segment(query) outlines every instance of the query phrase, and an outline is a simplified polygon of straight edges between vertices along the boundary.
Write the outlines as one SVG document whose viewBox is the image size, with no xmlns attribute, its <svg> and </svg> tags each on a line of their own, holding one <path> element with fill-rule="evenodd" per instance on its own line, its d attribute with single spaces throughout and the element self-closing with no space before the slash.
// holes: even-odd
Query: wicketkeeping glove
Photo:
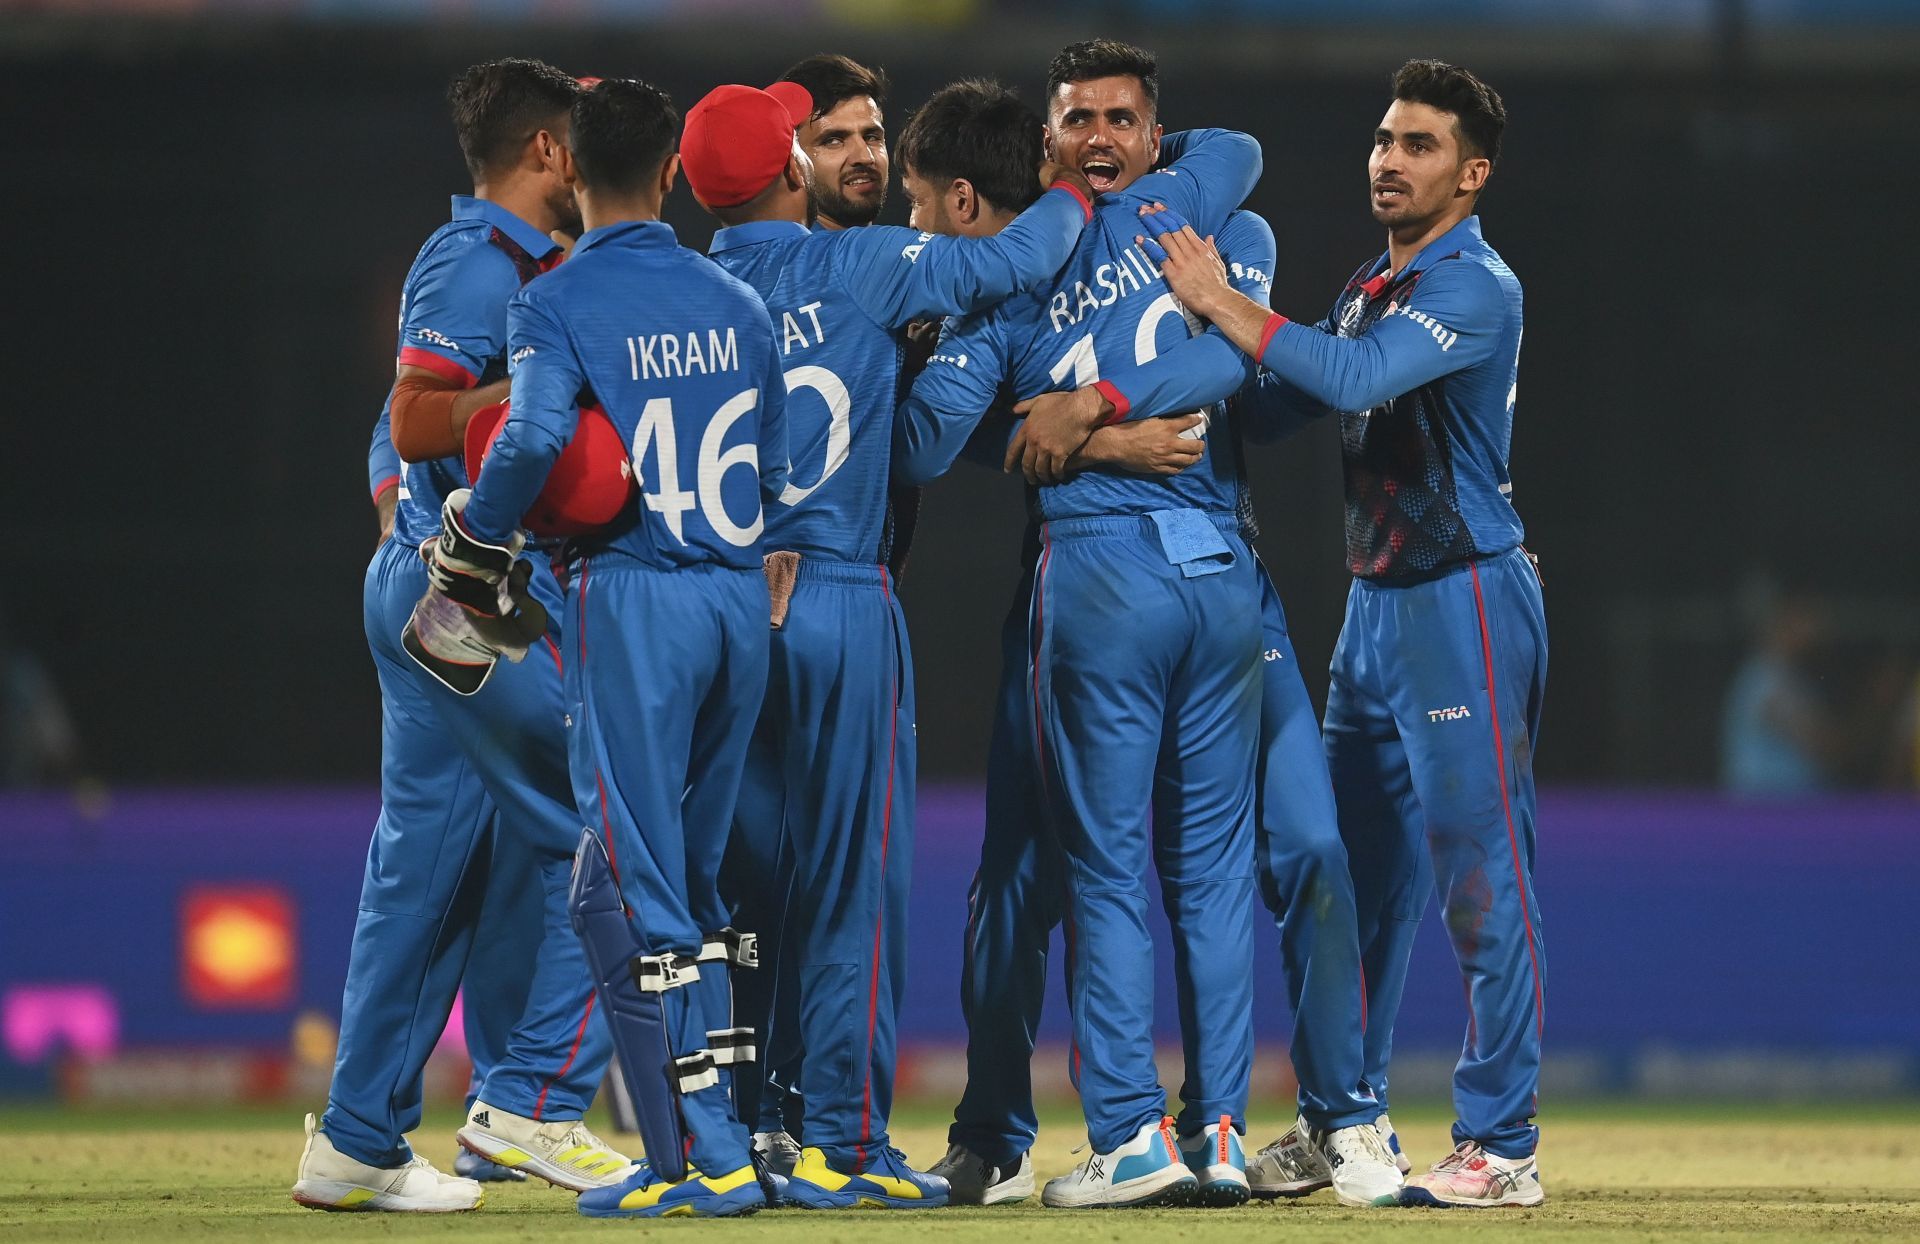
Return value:
<svg viewBox="0 0 1920 1244">
<path fill-rule="evenodd" d="M 403 648 L 432 676 L 458 694 L 473 695 L 483 686 L 499 656 L 519 662 L 548 628 L 547 610 L 529 592 L 532 562 L 517 559 L 525 538 L 516 531 L 505 547 L 477 540 L 466 532 L 459 519 L 472 493 L 467 488 L 451 493 L 443 507 L 441 535 L 421 548 L 431 584 L 403 630 Z"/>
</svg>

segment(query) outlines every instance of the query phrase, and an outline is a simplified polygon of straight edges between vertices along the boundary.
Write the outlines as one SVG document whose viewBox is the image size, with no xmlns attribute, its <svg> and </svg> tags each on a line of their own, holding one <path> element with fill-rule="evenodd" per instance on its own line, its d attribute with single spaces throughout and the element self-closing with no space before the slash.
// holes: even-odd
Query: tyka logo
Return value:
<svg viewBox="0 0 1920 1244">
<path fill-rule="evenodd" d="M 1269 648 L 1263 652 L 1263 661 L 1270 662 L 1284 659 L 1284 655 L 1283 651 L 1277 648 Z"/>
<path fill-rule="evenodd" d="M 1470 718 L 1472 714 L 1467 706 L 1461 706 L 1428 710 L 1427 714 L 1431 723 L 1436 723 Z"/>
</svg>

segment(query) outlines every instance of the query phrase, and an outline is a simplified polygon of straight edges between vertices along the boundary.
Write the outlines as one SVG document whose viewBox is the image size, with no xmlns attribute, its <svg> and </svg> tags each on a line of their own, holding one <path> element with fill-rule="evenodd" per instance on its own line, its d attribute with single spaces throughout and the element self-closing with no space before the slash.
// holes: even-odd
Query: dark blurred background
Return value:
<svg viewBox="0 0 1920 1244">
<path fill-rule="evenodd" d="M 10 383 L 0 421 L 0 783 L 47 791 L 0 797 L 0 956 L 7 1031 L 0 1090 L 46 1091 L 60 1066 L 69 1092 L 265 1091 L 288 1064 L 204 1057 L 207 1048 L 291 1049 L 311 1099 L 323 1086 L 361 858 L 377 806 L 379 697 L 361 631 L 360 578 L 376 538 L 363 457 L 392 374 L 397 294 L 412 256 L 466 185 L 441 93 L 457 68 L 507 54 L 537 55 L 579 75 L 644 75 L 688 105 L 720 81 L 767 82 L 804 54 L 840 50 L 890 71 L 889 127 L 955 76 L 996 75 L 1039 106 L 1046 62 L 1059 45 L 1100 34 L 1134 40 L 1161 54 L 1164 124 L 1244 127 L 1264 142 L 1267 173 L 1251 201 L 1279 236 L 1275 307 L 1317 320 L 1353 268 L 1384 245 L 1366 210 L 1364 164 L 1394 67 L 1416 55 L 1474 67 L 1505 95 L 1512 123 L 1481 217 L 1528 293 L 1514 451 L 1515 501 L 1544 570 L 1553 650 L 1542 747 L 1541 889 L 1555 968 L 1551 1091 L 1920 1092 L 1920 997 L 1876 967 L 1920 955 L 1906 911 L 1920 883 L 1916 678 L 1920 606 L 1912 495 L 1920 473 L 1913 220 L 1920 179 L 1907 132 L 1920 108 L 1920 5 L 1910 0 L 1161 0 L 1033 4 L 986 0 L 0 0 L 0 211 Z M 931 489 L 904 593 L 918 662 L 923 801 L 914 919 L 931 965 L 952 963 L 974 860 L 999 621 L 1017 577 L 1022 488 L 965 464 Z M 1325 425 L 1253 458 L 1262 540 L 1317 701 L 1346 593 L 1336 429 Z M 1426 931 L 1397 1045 L 1444 1081 L 1464 1016 L 1443 940 Z M 952 973 L 929 968 L 911 986 L 908 1040 L 953 1040 Z M 669 207 L 683 242 L 703 248 L 712 227 L 682 190 Z M 1767 804 L 1677 790 L 1720 786 L 1799 797 Z M 1265 989 L 1262 1039 L 1285 1033 L 1285 999 Z M 142 1052 L 183 1049 L 205 1079 Z"/>
</svg>

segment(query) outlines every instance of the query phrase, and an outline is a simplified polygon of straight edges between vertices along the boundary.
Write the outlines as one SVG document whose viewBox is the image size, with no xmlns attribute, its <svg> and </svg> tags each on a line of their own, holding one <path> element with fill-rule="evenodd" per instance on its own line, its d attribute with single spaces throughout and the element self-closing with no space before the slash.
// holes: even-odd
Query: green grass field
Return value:
<svg viewBox="0 0 1920 1244">
<path fill-rule="evenodd" d="M 297 1113 L 248 1110 L 195 1114 L 61 1111 L 50 1107 L 0 1108 L 0 1241 L 267 1239 L 378 1241 L 506 1239 L 538 1241 L 553 1236 L 668 1231 L 804 1244 L 898 1244 L 904 1232 L 926 1241 L 1027 1241 L 1038 1235 L 1068 1244 L 1244 1237 L 1355 1241 L 1508 1236 L 1530 1240 L 1809 1239 L 1920 1238 L 1920 1111 L 1910 1106 L 1840 1111 L 1745 1105 L 1563 1106 L 1543 1119 L 1542 1169 L 1550 1200 L 1540 1209 L 1489 1211 L 1347 1210 L 1325 1192 L 1298 1202 L 1256 1203 L 1236 1210 L 1044 1211 L 1037 1202 L 1013 1208 L 823 1214 L 781 1210 L 733 1221 L 609 1222 L 579 1218 L 568 1194 L 542 1185 L 491 1185 L 482 1211 L 438 1218 L 312 1212 L 287 1199 L 301 1142 Z M 1439 1109 L 1397 1108 L 1394 1120 L 1417 1163 L 1431 1160 L 1446 1149 L 1447 1116 Z M 904 1110 L 895 1138 L 918 1165 L 944 1151 L 944 1114 Z M 1054 1113 L 1034 1153 L 1042 1177 L 1065 1171 L 1080 1133 L 1074 1116 Z M 434 1115 L 414 1140 L 436 1163 L 450 1163 L 455 1115 Z M 1287 1123 L 1282 1108 L 1253 1115 L 1252 1143 L 1271 1140 Z"/>
</svg>

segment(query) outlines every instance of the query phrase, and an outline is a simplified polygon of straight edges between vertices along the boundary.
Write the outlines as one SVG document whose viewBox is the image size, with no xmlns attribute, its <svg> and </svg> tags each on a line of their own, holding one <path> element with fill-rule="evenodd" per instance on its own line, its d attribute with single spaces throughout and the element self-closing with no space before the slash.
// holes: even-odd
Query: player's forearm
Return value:
<svg viewBox="0 0 1920 1244">
<path fill-rule="evenodd" d="M 894 428 L 892 475 L 896 481 L 910 485 L 922 485 L 945 473 L 967 444 L 979 423 L 981 415 L 957 416 L 936 410 L 924 400 L 910 393 L 897 410 Z"/>
<path fill-rule="evenodd" d="M 1098 388 L 1114 409 L 1114 422 L 1131 421 L 1199 409 L 1227 398 L 1249 383 L 1257 373 L 1257 366 L 1219 330 L 1213 329 L 1186 341 L 1142 367 L 1099 383 Z"/>
<path fill-rule="evenodd" d="M 476 411 L 506 399 L 511 388 L 506 380 L 464 391 L 447 388 L 432 380 L 405 375 L 396 381 L 392 403 L 391 433 L 394 449 L 407 461 L 419 462 L 457 455 L 462 451 L 466 425 Z"/>
<path fill-rule="evenodd" d="M 994 304 L 1019 291 L 1034 288 L 1053 277 L 1070 256 L 1092 211 L 1089 201 L 1068 185 L 1055 185 L 997 234 L 986 238 L 950 238 L 939 264 L 923 264 L 927 282 L 921 304 L 912 309 L 914 318 L 963 314 Z"/>
</svg>

